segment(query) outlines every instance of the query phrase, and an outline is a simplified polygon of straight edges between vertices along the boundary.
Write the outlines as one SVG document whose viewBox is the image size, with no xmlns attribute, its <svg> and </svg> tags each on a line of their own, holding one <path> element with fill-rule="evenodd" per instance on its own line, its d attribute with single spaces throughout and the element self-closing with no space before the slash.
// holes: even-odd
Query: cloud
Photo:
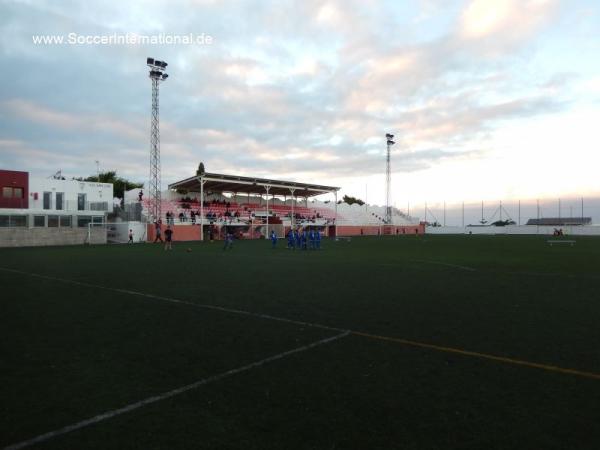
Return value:
<svg viewBox="0 0 600 450">
<path fill-rule="evenodd" d="M 76 130 L 88 130 L 103 133 L 110 133 L 134 140 L 142 140 L 147 136 L 141 132 L 140 128 L 133 125 L 108 116 L 93 114 L 76 114 L 57 111 L 39 104 L 21 99 L 12 99 L 1 102 L 4 111 L 29 122 L 41 125 L 47 127 L 53 127 L 71 131 Z"/>
<path fill-rule="evenodd" d="M 476 48 L 487 51 L 496 52 L 505 51 L 520 44 L 553 19 L 558 10 L 558 0 L 472 0 L 462 14 L 457 33 L 460 40 L 473 42 Z"/>
<path fill-rule="evenodd" d="M 161 87 L 161 138 L 164 178 L 167 183 L 191 175 L 201 160 L 209 170 L 295 179 L 331 180 L 384 173 L 385 131 L 397 134 L 393 170 L 416 172 L 466 159 L 483 160 L 494 151 L 493 135 L 503 123 L 541 117 L 568 109 L 576 92 L 569 87 L 580 78 L 577 68 L 551 67 L 538 73 L 526 63 L 543 31 L 557 20 L 558 0 L 475 0 L 464 3 L 426 0 L 415 2 L 362 2 L 357 0 L 245 2 L 197 0 L 159 1 L 150 3 L 106 1 L 101 5 L 83 6 L 77 2 L 4 2 L 0 8 L 0 36 L 0 54 L 4 57 L 7 82 L 0 94 L 0 140 L 11 143 L 0 148 L 0 159 L 24 164 L 29 157 L 52 165 L 59 164 L 48 153 L 59 155 L 80 172 L 92 172 L 99 153 L 107 165 L 146 178 L 150 114 L 150 85 L 146 75 L 145 56 L 168 60 L 170 77 Z M 31 45 L 31 32 L 76 33 L 210 33 L 215 39 L 213 46 L 188 46 L 36 47 Z"/>
</svg>

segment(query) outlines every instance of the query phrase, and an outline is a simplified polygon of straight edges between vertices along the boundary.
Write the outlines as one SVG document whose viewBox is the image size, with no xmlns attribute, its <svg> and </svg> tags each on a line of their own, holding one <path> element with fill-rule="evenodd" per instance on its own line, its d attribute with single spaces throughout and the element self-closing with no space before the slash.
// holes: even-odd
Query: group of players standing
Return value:
<svg viewBox="0 0 600 450">
<path fill-rule="evenodd" d="M 321 233 L 319 229 L 309 229 L 305 228 L 290 229 L 287 235 L 287 249 L 290 250 L 321 250 Z M 277 243 L 277 237 L 273 229 L 270 236 L 272 243 L 272 248 L 275 248 Z"/>
</svg>

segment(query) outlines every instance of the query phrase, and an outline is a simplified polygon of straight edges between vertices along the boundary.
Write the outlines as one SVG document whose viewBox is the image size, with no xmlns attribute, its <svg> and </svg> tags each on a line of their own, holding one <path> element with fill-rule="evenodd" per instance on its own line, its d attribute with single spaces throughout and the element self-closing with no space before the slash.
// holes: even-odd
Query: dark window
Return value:
<svg viewBox="0 0 600 450">
<path fill-rule="evenodd" d="M 49 215 L 48 218 L 48 227 L 58 227 L 58 216 L 54 215 Z"/>
<path fill-rule="evenodd" d="M 36 227 L 45 227 L 45 216 L 40 215 L 36 215 L 35 217 L 34 215 L 33 226 Z"/>
<path fill-rule="evenodd" d="M 26 227 L 27 225 L 27 216 L 10 216 L 9 226 L 12 227 Z"/>
<path fill-rule="evenodd" d="M 9 216 L 4 215 L 0 215 L 0 227 L 8 227 L 9 225 Z"/>
<path fill-rule="evenodd" d="M 71 227 L 72 225 L 72 217 L 70 216 L 60 216 L 60 227 Z"/>
<path fill-rule="evenodd" d="M 12 198 L 13 193 L 12 187 L 3 187 L 2 190 L 2 197 L 5 198 Z"/>
<path fill-rule="evenodd" d="M 64 201 L 64 193 L 60 192 L 57 192 L 56 195 L 56 210 L 62 210 L 64 209 L 63 205 Z"/>
<path fill-rule="evenodd" d="M 44 192 L 43 195 L 43 208 L 44 210 L 48 210 L 51 209 L 52 205 L 51 206 L 52 200 L 52 192 Z"/>
<path fill-rule="evenodd" d="M 91 224 L 92 218 L 91 216 L 90 216 L 79 216 L 77 222 L 78 227 L 87 227 L 90 222 Z"/>
<path fill-rule="evenodd" d="M 79 211 L 85 210 L 86 196 L 86 194 L 80 194 L 82 193 L 78 194 L 78 210 L 81 210 Z"/>
</svg>

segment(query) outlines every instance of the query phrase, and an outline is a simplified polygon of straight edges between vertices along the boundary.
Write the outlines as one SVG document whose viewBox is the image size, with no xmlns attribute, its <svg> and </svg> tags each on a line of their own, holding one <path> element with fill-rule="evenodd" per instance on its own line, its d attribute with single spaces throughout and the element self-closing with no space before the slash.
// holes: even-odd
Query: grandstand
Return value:
<svg viewBox="0 0 600 450">
<path fill-rule="evenodd" d="M 170 184 L 169 189 L 162 194 L 161 207 L 161 222 L 178 227 L 175 236 L 180 240 L 203 240 L 209 237 L 221 238 L 227 228 L 232 229 L 239 237 L 253 239 L 267 236 L 270 230 L 274 230 L 282 237 L 290 228 L 299 227 L 319 228 L 325 236 L 423 233 L 422 227 L 417 222 L 394 208 L 391 224 L 386 224 L 384 219 L 385 207 L 350 205 L 337 202 L 338 187 L 213 173 L 205 173 Z M 125 203 L 131 205 L 141 202 L 141 221 L 151 222 L 149 199 L 139 200 L 139 189 L 126 192 Z M 313 198 L 326 194 L 333 194 L 333 200 L 320 201 Z M 148 229 L 148 239 L 154 239 L 154 232 L 151 225 Z"/>
<path fill-rule="evenodd" d="M 591 225 L 592 221 L 591 217 L 548 217 L 546 218 L 533 218 L 528 220 L 526 225 L 547 226 L 578 226 Z"/>
</svg>

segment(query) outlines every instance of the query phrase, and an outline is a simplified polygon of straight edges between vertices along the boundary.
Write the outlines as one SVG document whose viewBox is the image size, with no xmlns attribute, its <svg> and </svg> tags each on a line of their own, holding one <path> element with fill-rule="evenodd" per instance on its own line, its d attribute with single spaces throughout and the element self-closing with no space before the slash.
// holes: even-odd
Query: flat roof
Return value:
<svg viewBox="0 0 600 450">
<path fill-rule="evenodd" d="M 269 194 L 280 196 L 291 196 L 293 191 L 293 195 L 299 197 L 308 197 L 336 192 L 341 188 L 337 187 L 329 186 L 269 179 L 212 173 L 205 173 L 200 175 L 195 176 L 170 184 L 168 189 L 183 189 L 195 192 L 200 192 L 201 186 L 201 181 L 204 181 L 204 191 L 217 192 L 247 193 L 250 194 L 265 194 L 268 186 Z"/>
</svg>

